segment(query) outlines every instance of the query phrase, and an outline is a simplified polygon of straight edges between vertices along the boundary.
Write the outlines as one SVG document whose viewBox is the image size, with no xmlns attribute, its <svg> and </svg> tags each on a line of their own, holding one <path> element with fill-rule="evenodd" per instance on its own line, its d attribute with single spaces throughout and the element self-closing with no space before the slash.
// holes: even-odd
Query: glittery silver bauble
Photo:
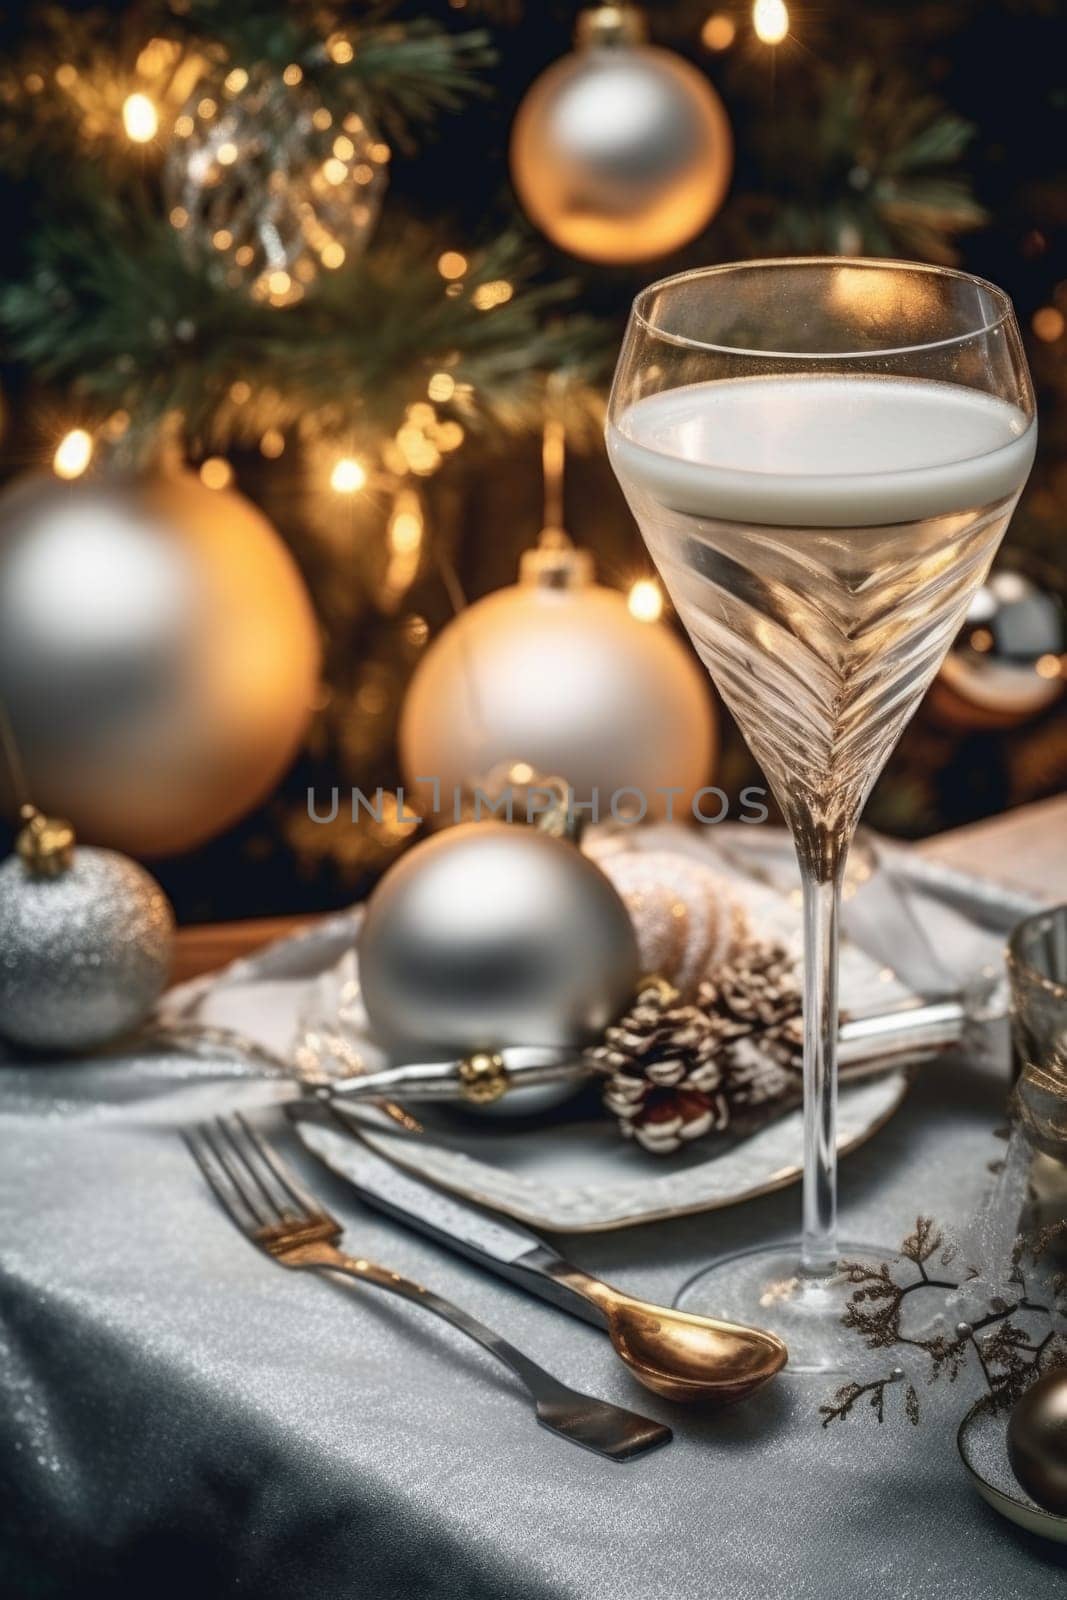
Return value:
<svg viewBox="0 0 1067 1600">
<path fill-rule="evenodd" d="M 729 959 L 745 937 L 745 915 L 726 882 L 705 865 L 689 856 L 665 851 L 624 850 L 593 855 L 620 894 L 630 914 L 638 941 L 642 974 L 664 977 L 686 997 L 712 969 Z"/>
<path fill-rule="evenodd" d="M 17 856 L 0 864 L 0 1034 L 17 1045 L 48 1052 L 81 1052 L 119 1036 L 145 1019 L 166 983 L 171 953 L 173 920 L 167 899 L 153 879 L 136 863 L 114 852 L 78 846 L 70 865 L 54 876 L 38 876 Z"/>
<path fill-rule="evenodd" d="M 1018 725 L 1042 713 L 1059 698 L 1067 681 L 1067 619 L 1062 602 L 1024 575 L 1010 570 L 995 573 L 976 594 L 968 610 L 965 624 L 942 666 L 929 701 L 934 714 L 951 725 L 971 729 L 999 729 Z"/>
<path fill-rule="evenodd" d="M 1030 1387 L 1016 1404 L 1009 1419 L 1007 1437 L 1009 1460 L 1019 1483 L 1041 1507 L 1067 1517 L 1067 1368 L 1058 1368 L 1048 1372 Z"/>
<path fill-rule="evenodd" d="M 572 844 L 526 826 L 484 822 L 459 825 L 418 844 L 392 867 L 370 897 L 359 943 L 360 984 L 373 1033 L 396 1061 L 443 1059 L 499 1050 L 510 1045 L 581 1046 L 592 1041 L 629 1003 L 639 972 L 637 947 L 626 908 L 604 874 Z M 501 1103 L 505 1110 L 514 1108 L 519 1094 Z"/>
<path fill-rule="evenodd" d="M 255 298 L 280 306 L 298 301 L 322 269 L 335 269 L 364 250 L 377 220 L 385 186 L 389 150 L 356 107 L 335 116 L 302 77 L 293 82 L 270 66 L 252 70 L 233 69 L 215 85 L 200 87 L 176 122 L 164 172 L 164 189 L 171 222 L 180 231 L 189 259 L 232 286 L 245 286 Z"/>
<path fill-rule="evenodd" d="M 193 847 L 229 825 L 269 791 L 297 748 L 312 707 L 317 678 L 318 642 L 314 617 L 296 566 L 269 523 L 249 502 L 235 492 L 210 490 L 185 472 L 126 485 L 36 477 L 20 480 L 0 497 L 0 699 L 10 715 L 31 792 L 42 807 L 70 819 L 81 838 L 143 855 L 166 854 Z"/>
<path fill-rule="evenodd" d="M 708 225 L 725 197 L 732 169 L 732 135 L 726 111 L 705 75 L 673 53 L 643 44 L 640 16 L 630 7 L 603 6 L 579 20 L 579 49 L 548 69 L 529 90 L 516 115 L 511 142 L 511 171 L 518 196 L 529 217 L 556 245 L 578 257 L 602 263 L 639 263 L 682 248 Z"/>
<path fill-rule="evenodd" d="M 517 761 L 567 780 L 582 805 L 597 791 L 599 820 L 610 820 L 614 798 L 617 813 L 638 816 L 644 802 L 648 817 L 686 816 L 694 792 L 709 782 L 717 738 L 706 676 L 691 651 L 665 624 L 634 619 L 621 592 L 591 583 L 580 551 L 563 552 L 560 566 L 546 567 L 539 550 L 524 561 L 523 581 L 484 598 L 459 615 L 427 649 L 412 680 L 401 713 L 399 736 L 402 762 L 410 790 L 418 794 L 424 811 L 433 810 L 432 778 L 438 780 L 446 812 L 453 787 L 478 780 L 502 764 Z"/>
</svg>

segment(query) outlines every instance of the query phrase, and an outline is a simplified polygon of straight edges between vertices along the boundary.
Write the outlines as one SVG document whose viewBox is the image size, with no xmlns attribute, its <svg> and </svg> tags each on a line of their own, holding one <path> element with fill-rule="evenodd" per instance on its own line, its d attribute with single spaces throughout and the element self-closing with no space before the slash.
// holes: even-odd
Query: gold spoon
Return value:
<svg viewBox="0 0 1067 1600">
<path fill-rule="evenodd" d="M 725 1404 L 745 1399 L 773 1377 L 787 1364 L 787 1348 L 779 1338 L 761 1329 L 690 1314 L 633 1297 L 577 1268 L 508 1216 L 491 1214 L 430 1182 L 407 1166 L 408 1142 L 397 1140 L 388 1154 L 378 1145 L 370 1149 L 346 1106 L 321 1099 L 291 1103 L 286 1107 L 312 1151 L 345 1178 L 372 1206 L 607 1331 L 616 1353 L 643 1387 L 674 1401 Z"/>
<path fill-rule="evenodd" d="M 602 1315 L 615 1352 L 644 1387 L 673 1401 L 725 1404 L 745 1399 L 770 1380 L 787 1364 L 787 1347 L 777 1336 L 761 1329 L 682 1312 L 633 1297 L 588 1274 L 546 1251 L 549 1258 L 535 1268 L 591 1303 Z"/>
</svg>

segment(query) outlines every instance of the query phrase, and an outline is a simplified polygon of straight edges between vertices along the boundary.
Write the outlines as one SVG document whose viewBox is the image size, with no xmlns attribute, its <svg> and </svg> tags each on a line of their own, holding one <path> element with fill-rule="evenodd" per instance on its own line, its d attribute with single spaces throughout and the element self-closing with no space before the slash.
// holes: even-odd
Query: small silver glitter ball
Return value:
<svg viewBox="0 0 1067 1600">
<path fill-rule="evenodd" d="M 122 1035 L 146 1017 L 167 981 L 172 946 L 173 918 L 166 896 L 147 872 L 127 857 L 101 849 L 77 847 L 70 866 L 55 876 L 37 876 L 16 856 L 0 864 L 0 1034 L 15 1044 L 50 1053 L 84 1051 Z"/>
<path fill-rule="evenodd" d="M 579 1047 L 591 1042 L 627 1008 L 639 974 L 637 946 L 626 907 L 604 874 L 572 844 L 525 826 L 483 822 L 455 826 L 413 848 L 389 871 L 370 898 L 358 946 L 362 993 L 374 1035 L 396 1061 L 429 1060 L 495 1051 L 511 1045 Z M 533 1088 L 503 1098 L 501 1109 L 533 1108 Z"/>
</svg>

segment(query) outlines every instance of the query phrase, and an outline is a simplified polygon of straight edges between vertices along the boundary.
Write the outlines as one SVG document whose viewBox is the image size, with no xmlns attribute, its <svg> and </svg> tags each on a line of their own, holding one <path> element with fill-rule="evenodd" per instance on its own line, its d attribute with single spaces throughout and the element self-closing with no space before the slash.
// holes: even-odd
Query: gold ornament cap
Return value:
<svg viewBox="0 0 1067 1600">
<path fill-rule="evenodd" d="M 595 574 L 595 563 L 591 552 L 575 546 L 565 532 L 555 529 L 544 529 L 537 546 L 524 552 L 520 558 L 519 577 L 520 584 L 557 589 L 574 589 L 584 587 L 593 581 Z"/>
<path fill-rule="evenodd" d="M 20 812 L 24 825 L 16 838 L 16 852 L 32 876 L 52 878 L 59 876 L 70 868 L 73 863 L 75 836 L 72 826 L 67 820 L 46 817 L 31 805 L 24 805 Z"/>
<path fill-rule="evenodd" d="M 580 14 L 577 20 L 575 36 L 576 42 L 581 47 L 611 47 L 640 44 L 648 39 L 648 25 L 645 15 L 639 7 L 629 4 L 602 4 Z"/>
</svg>

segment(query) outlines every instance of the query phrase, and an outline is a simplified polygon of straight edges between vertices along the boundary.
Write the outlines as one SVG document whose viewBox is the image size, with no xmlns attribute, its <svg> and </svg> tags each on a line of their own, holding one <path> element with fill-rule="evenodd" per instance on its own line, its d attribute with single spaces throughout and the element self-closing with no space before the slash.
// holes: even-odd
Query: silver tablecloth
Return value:
<svg viewBox="0 0 1067 1600">
<path fill-rule="evenodd" d="M 677 1600 L 708 1594 L 744 1600 L 865 1596 L 865 1600 L 1032 1600 L 1061 1586 L 1067 1553 L 1001 1522 L 972 1492 L 956 1459 L 955 1424 L 969 1401 L 963 1390 L 934 1395 L 920 1430 L 866 1416 L 823 1430 L 816 1413 L 830 1383 L 786 1378 L 736 1412 L 701 1418 L 634 1389 L 601 1335 L 366 1210 L 298 1145 L 275 1106 L 279 1085 L 207 1079 L 204 1062 L 144 1057 L 68 1067 L 0 1067 L 0 1592 L 17 1596 L 235 1595 L 306 1600 L 348 1597 Z M 452 1295 L 573 1384 L 671 1421 L 677 1434 L 671 1447 L 624 1467 L 601 1461 L 538 1429 L 507 1375 L 453 1331 L 382 1295 L 284 1272 L 249 1247 L 220 1215 L 176 1134 L 190 1120 L 234 1103 L 260 1107 L 290 1156 L 348 1226 L 351 1245 Z M 986 1192 L 1007 1079 L 1003 1038 L 980 1061 L 949 1058 L 928 1068 L 898 1116 L 842 1167 L 842 1217 L 850 1235 L 896 1242 L 920 1209 L 965 1226 Z M 561 1243 L 573 1259 L 640 1293 L 665 1300 L 711 1255 L 790 1233 L 799 1199 L 795 1189 L 705 1217 Z"/>
</svg>

